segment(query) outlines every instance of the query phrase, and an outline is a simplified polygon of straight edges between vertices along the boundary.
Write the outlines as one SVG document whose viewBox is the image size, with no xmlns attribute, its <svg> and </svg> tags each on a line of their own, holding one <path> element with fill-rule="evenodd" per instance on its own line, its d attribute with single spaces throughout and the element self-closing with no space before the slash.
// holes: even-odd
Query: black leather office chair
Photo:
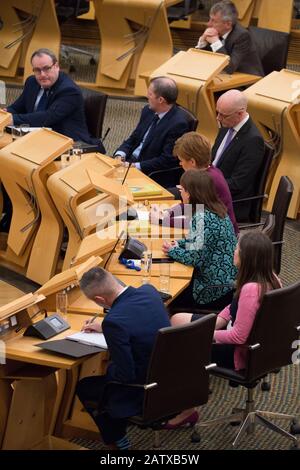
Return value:
<svg viewBox="0 0 300 470">
<path fill-rule="evenodd" d="M 175 5 L 171 6 L 167 8 L 167 14 L 168 20 L 169 22 L 176 21 L 187 18 L 187 16 L 195 12 L 199 7 L 199 0 L 185 0 Z"/>
<path fill-rule="evenodd" d="M 275 225 L 270 236 L 272 242 L 274 247 L 274 269 L 277 274 L 281 273 L 280 272 L 281 266 L 281 262 L 283 239 L 283 235 L 285 222 L 290 203 L 294 188 L 291 180 L 286 176 L 282 176 L 279 183 L 275 196 L 272 207 L 271 212 L 275 219 Z M 263 222 L 252 224 L 246 224 L 242 225 L 242 229 L 250 229 L 264 226 Z"/>
<path fill-rule="evenodd" d="M 274 200 L 272 207 L 271 213 L 275 216 L 275 227 L 270 238 L 272 240 L 274 247 L 274 269 L 277 274 L 279 274 L 281 267 L 282 248 L 283 242 L 283 235 L 285 222 L 290 203 L 294 188 L 291 180 L 286 176 L 282 176 L 279 183 Z"/>
<path fill-rule="evenodd" d="M 284 32 L 250 26 L 249 29 L 250 34 L 253 40 L 261 60 L 265 75 L 267 75 L 274 71 L 279 71 L 286 67 L 289 43 L 289 34 Z"/>
<path fill-rule="evenodd" d="M 292 440 L 294 449 L 298 447 L 298 440 L 294 435 L 286 431 L 267 419 L 268 417 L 273 418 L 288 419 L 291 423 L 291 433 L 300 434 L 300 428 L 295 416 L 271 412 L 256 410 L 254 400 L 254 390 L 264 376 L 275 370 L 291 364 L 294 358 L 293 351 L 297 348 L 300 335 L 300 282 L 284 288 L 268 292 L 264 296 L 246 345 L 248 357 L 245 369 L 238 371 L 218 366 L 209 370 L 211 374 L 226 380 L 234 386 L 244 386 L 247 390 L 246 409 L 237 409 L 230 415 L 203 422 L 197 424 L 192 437 L 192 441 L 199 442 L 199 436 L 198 432 L 200 428 L 220 423 L 242 421 L 237 435 L 232 446 L 237 446 L 243 435 L 254 430 L 254 424 L 258 423 Z M 284 402 L 285 395 L 277 398 Z"/>
<path fill-rule="evenodd" d="M 213 313 L 201 319 L 179 327 L 167 327 L 159 330 L 153 349 L 147 375 L 147 379 L 145 385 L 133 384 L 129 385 L 143 387 L 145 391 L 144 396 L 143 410 L 141 416 L 130 417 L 130 422 L 144 428 L 149 427 L 155 431 L 155 445 L 159 446 L 159 437 L 158 432 L 161 428 L 161 424 L 182 411 L 189 408 L 206 404 L 209 395 L 208 370 L 213 366 L 210 362 L 210 354 L 216 317 Z M 117 382 L 109 386 L 121 386 Z"/>
<path fill-rule="evenodd" d="M 268 175 L 271 164 L 274 157 L 275 150 L 272 146 L 265 142 L 265 148 L 264 155 L 261 166 L 257 174 L 256 182 L 254 190 L 254 195 L 250 197 L 234 200 L 233 199 L 233 204 L 234 210 L 237 205 L 246 204 L 250 204 L 249 221 L 248 219 L 247 223 L 256 223 L 260 222 L 261 218 L 262 209 L 263 201 L 267 196 L 265 193 L 265 189 Z M 243 228 L 244 223 L 240 224 L 240 228 Z"/>
<path fill-rule="evenodd" d="M 107 100 L 108 96 L 104 93 L 98 92 L 97 93 L 89 94 L 84 95 L 84 101 L 85 115 L 88 129 L 92 137 L 96 138 L 101 139 L 102 135 L 103 124 L 105 115 Z"/>
<path fill-rule="evenodd" d="M 152 179 L 162 186 L 166 188 L 172 188 L 179 184 L 180 178 L 183 173 L 182 167 L 178 166 L 168 169 L 158 170 L 154 171 L 148 175 Z M 198 124 L 198 120 L 194 114 L 189 110 L 181 105 L 177 105 L 184 113 L 186 117 L 188 124 L 189 128 L 189 132 L 196 131 Z"/>
</svg>

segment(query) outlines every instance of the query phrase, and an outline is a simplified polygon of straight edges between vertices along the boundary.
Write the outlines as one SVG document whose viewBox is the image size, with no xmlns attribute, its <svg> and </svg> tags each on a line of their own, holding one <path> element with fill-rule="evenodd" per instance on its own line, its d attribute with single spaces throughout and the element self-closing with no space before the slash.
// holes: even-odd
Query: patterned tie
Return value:
<svg viewBox="0 0 300 470">
<path fill-rule="evenodd" d="M 151 141 L 155 132 L 157 124 L 158 124 L 160 118 L 159 117 L 156 113 L 155 116 L 154 116 L 150 126 L 146 137 L 144 141 L 142 149 L 144 147 L 146 142 Z"/>
<path fill-rule="evenodd" d="M 229 128 L 227 132 L 223 148 L 221 152 L 218 155 L 213 162 L 213 165 L 216 166 L 224 152 L 231 142 L 233 135 L 235 131 L 234 128 Z"/>
<path fill-rule="evenodd" d="M 48 90 L 44 89 L 44 91 L 40 99 L 36 108 L 36 111 L 45 111 L 47 109 L 48 95 Z"/>
</svg>

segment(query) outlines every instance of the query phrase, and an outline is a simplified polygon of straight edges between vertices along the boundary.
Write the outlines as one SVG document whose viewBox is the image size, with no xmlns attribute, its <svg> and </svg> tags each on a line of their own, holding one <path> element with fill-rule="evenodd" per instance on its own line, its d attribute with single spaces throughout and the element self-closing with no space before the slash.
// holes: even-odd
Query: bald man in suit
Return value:
<svg viewBox="0 0 300 470">
<path fill-rule="evenodd" d="M 217 113 L 217 119 L 221 127 L 212 148 L 212 157 L 213 165 L 222 171 L 229 187 L 233 200 L 249 197 L 254 195 L 255 187 L 255 182 L 263 161 L 264 151 L 264 141 L 262 136 L 247 112 L 247 99 L 245 95 L 238 90 L 229 90 L 219 98 L 216 105 Z M 242 222 L 248 220 L 250 209 L 250 203 L 242 203 L 234 204 L 234 209 L 237 221 Z"/>
</svg>

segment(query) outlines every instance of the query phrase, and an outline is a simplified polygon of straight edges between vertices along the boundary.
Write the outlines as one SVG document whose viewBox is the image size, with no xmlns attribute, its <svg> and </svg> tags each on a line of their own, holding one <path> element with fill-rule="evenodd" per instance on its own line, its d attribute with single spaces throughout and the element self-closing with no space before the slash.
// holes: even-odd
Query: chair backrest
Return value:
<svg viewBox="0 0 300 470">
<path fill-rule="evenodd" d="M 56 13 L 59 23 L 62 23 L 70 18 L 76 18 L 76 17 L 86 13 L 89 11 L 89 3 L 85 0 L 59 0 L 55 2 Z"/>
<path fill-rule="evenodd" d="M 265 189 L 268 175 L 272 160 L 273 160 L 275 149 L 267 143 L 265 141 L 264 156 L 260 168 L 257 174 L 255 189 L 255 196 L 263 196 L 265 192 Z M 252 223 L 256 223 L 260 222 L 261 218 L 262 206 L 264 201 L 264 197 L 260 197 L 251 201 L 251 206 L 249 214 L 249 221 Z"/>
<path fill-rule="evenodd" d="M 184 107 L 180 105 L 176 105 L 185 113 L 189 126 L 189 131 L 196 131 L 197 129 L 198 124 L 198 120 L 194 114 L 191 111 Z"/>
<path fill-rule="evenodd" d="M 262 232 L 270 238 L 271 238 L 272 235 L 275 227 L 275 215 L 270 213 L 269 213 L 266 218 L 264 222 L 264 224 L 262 228 Z"/>
<path fill-rule="evenodd" d="M 205 368 L 210 362 L 210 356 L 212 341 L 216 318 L 215 314 L 210 314 L 194 322 L 178 327 L 169 327 L 159 330 L 152 354 L 148 370 L 147 383 L 158 383 L 157 387 L 145 391 L 142 420 L 144 424 L 154 422 L 182 411 L 188 408 L 205 404 L 208 399 L 208 372 Z"/>
<path fill-rule="evenodd" d="M 260 346 L 249 352 L 246 374 L 247 380 L 251 382 L 276 369 L 292 363 L 293 348 L 296 347 L 294 341 L 299 340 L 300 332 L 300 281 L 296 284 L 269 292 L 264 295 L 261 305 L 258 311 L 249 337 L 247 343 L 252 345 L 259 344 Z"/>
<path fill-rule="evenodd" d="M 167 13 L 168 21 L 170 22 L 179 20 L 184 18 L 197 10 L 199 6 L 199 0 L 185 0 L 173 6 L 168 7 L 167 9 Z"/>
<path fill-rule="evenodd" d="M 286 67 L 287 58 L 289 43 L 289 35 L 288 33 L 250 26 L 249 29 L 250 34 L 254 42 L 262 63 L 265 75 L 267 75 L 273 71 L 280 71 L 281 69 Z"/>
<path fill-rule="evenodd" d="M 291 180 L 286 176 L 282 176 L 279 183 L 275 196 L 273 204 L 271 213 L 275 216 L 275 225 L 274 229 L 270 238 L 274 244 L 274 268 L 277 273 L 281 272 L 280 271 L 282 248 L 283 236 L 285 222 L 290 203 L 294 188 Z"/>
<path fill-rule="evenodd" d="M 102 135 L 102 131 L 107 101 L 107 95 L 98 91 L 97 93 L 84 96 L 84 101 L 85 113 L 88 130 L 92 137 L 100 139 Z"/>
</svg>

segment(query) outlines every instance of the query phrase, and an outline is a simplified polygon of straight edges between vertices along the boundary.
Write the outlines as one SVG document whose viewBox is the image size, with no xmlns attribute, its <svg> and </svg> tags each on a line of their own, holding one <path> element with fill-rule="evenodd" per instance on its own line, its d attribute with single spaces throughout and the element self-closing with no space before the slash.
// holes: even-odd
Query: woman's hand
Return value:
<svg viewBox="0 0 300 470">
<path fill-rule="evenodd" d="M 162 247 L 162 251 L 165 253 L 163 254 L 168 254 L 168 253 L 170 249 L 175 247 L 179 245 L 178 244 L 177 242 L 173 240 L 173 241 L 170 242 L 164 241 Z"/>
</svg>

